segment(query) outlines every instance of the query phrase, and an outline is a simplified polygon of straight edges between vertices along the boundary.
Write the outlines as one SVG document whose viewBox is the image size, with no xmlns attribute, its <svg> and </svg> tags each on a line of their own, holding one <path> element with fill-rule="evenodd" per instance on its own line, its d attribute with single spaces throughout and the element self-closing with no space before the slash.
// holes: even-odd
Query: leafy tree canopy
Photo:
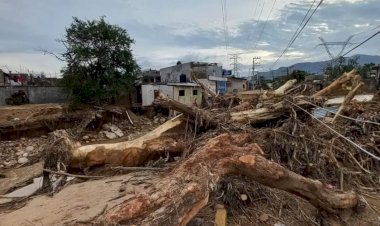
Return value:
<svg viewBox="0 0 380 226">
<path fill-rule="evenodd" d="M 358 70 L 359 74 L 364 78 L 368 78 L 370 73 L 371 68 L 376 64 L 372 63 L 362 65 L 358 64 L 359 56 L 355 56 L 357 57 L 348 58 L 340 57 L 332 62 L 330 62 L 324 70 L 324 71 L 331 79 L 335 79 L 341 76 L 344 72 L 348 72 L 354 69 Z"/>
<path fill-rule="evenodd" d="M 66 50 L 61 56 L 68 64 L 63 70 L 63 84 L 68 92 L 69 101 L 73 104 L 80 103 L 98 104 L 103 103 L 111 103 L 127 92 L 132 88 L 136 77 L 139 72 L 139 68 L 133 57 L 131 47 L 134 42 L 130 37 L 126 30 L 116 25 L 111 25 L 105 21 L 103 16 L 98 20 L 88 20 L 84 21 L 74 17 L 71 25 L 66 30 L 66 34 L 62 42 Z"/>
</svg>

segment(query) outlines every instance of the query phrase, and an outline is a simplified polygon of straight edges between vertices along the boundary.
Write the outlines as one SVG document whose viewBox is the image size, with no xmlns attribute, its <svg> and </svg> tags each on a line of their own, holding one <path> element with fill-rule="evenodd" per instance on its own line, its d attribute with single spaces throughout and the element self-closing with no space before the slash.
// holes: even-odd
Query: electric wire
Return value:
<svg viewBox="0 0 380 226">
<path fill-rule="evenodd" d="M 372 35 L 357 45 L 342 55 L 343 57 L 350 53 L 351 52 L 365 43 L 380 33 L 380 31 L 378 31 Z"/>
<path fill-rule="evenodd" d="M 271 8 L 268 15 L 266 20 L 259 35 L 259 36 L 254 48 L 252 49 L 256 49 L 256 48 L 261 39 L 265 29 L 268 21 L 275 5 L 277 0 L 274 0 Z"/>
<path fill-rule="evenodd" d="M 320 0 L 320 1 L 316 7 L 312 12 L 311 14 L 306 20 L 303 25 L 300 29 L 297 29 L 289 43 L 276 60 L 271 66 L 270 68 L 273 68 L 279 61 L 281 57 L 285 54 L 295 41 L 301 33 L 317 10 L 323 2 L 323 0 Z M 314 1 L 310 9 L 311 11 L 311 9 L 314 4 Z M 309 13 L 305 14 L 308 15 L 308 14 Z M 303 23 L 299 24 L 302 25 L 302 24 Z M 298 30 L 298 34 L 297 32 Z"/>
<path fill-rule="evenodd" d="M 333 132 L 348 142 L 362 151 L 373 158 L 379 161 L 380 161 L 380 157 L 379 157 L 368 151 L 348 138 L 341 134 L 337 131 L 331 127 L 327 125 L 327 124 L 320 120 L 303 108 L 296 104 L 291 101 L 287 100 L 284 101 L 290 102 L 289 103 L 303 111 L 310 116 L 320 123 Z"/>
</svg>

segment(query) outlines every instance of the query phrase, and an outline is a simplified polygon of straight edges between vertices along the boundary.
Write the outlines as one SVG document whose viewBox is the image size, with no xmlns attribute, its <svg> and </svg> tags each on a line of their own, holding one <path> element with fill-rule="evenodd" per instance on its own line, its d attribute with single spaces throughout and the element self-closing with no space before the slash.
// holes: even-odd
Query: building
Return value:
<svg viewBox="0 0 380 226">
<path fill-rule="evenodd" d="M 144 84 L 152 84 L 161 83 L 161 80 L 160 71 L 156 70 L 148 69 L 150 70 L 143 71 L 141 77 L 141 82 Z"/>
<path fill-rule="evenodd" d="M 5 76 L 7 76 L 7 74 L 0 69 L 0 86 L 4 86 L 5 84 Z"/>
<path fill-rule="evenodd" d="M 148 107 L 153 105 L 154 99 L 159 96 L 160 91 L 164 95 L 172 99 L 189 106 L 200 106 L 202 102 L 202 96 L 201 87 L 194 83 L 169 83 L 165 84 L 145 84 L 141 85 L 141 95 L 142 107 Z"/>
<path fill-rule="evenodd" d="M 380 88 L 380 65 L 376 65 L 378 66 L 373 66 L 371 69 L 371 73 L 370 71 L 371 77 L 375 78 L 376 84 L 376 89 L 379 90 Z"/>
<path fill-rule="evenodd" d="M 161 81 L 165 83 L 189 83 L 193 82 L 191 78 L 192 74 L 194 76 L 207 87 L 216 93 L 224 93 L 227 91 L 226 86 L 227 79 L 223 77 L 223 68 L 216 63 L 196 62 L 192 62 L 184 63 L 178 62 L 177 65 L 160 69 Z"/>
<path fill-rule="evenodd" d="M 227 77 L 227 92 L 239 92 L 248 90 L 248 82 L 245 78 L 231 77 Z"/>
<path fill-rule="evenodd" d="M 191 75 L 195 76 L 199 79 L 206 79 L 210 76 L 222 77 L 223 73 L 222 65 L 220 66 L 216 63 L 195 62 L 191 62 L 185 63 L 178 62 L 175 66 L 168 67 L 160 69 L 161 81 L 164 83 L 176 83 L 180 82 L 183 83 L 188 82 L 192 82 Z"/>
</svg>

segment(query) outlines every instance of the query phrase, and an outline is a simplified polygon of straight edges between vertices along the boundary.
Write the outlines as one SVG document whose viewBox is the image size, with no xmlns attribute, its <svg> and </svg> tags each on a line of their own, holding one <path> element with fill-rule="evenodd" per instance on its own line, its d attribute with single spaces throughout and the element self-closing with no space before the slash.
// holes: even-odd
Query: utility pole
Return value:
<svg viewBox="0 0 380 226">
<path fill-rule="evenodd" d="M 239 56 L 241 54 L 232 54 L 230 55 L 233 57 L 229 58 L 233 60 L 233 63 L 230 65 L 233 65 L 233 68 L 234 74 L 237 78 L 239 74 L 238 62 Z"/>
<path fill-rule="evenodd" d="M 257 61 L 255 63 L 255 59 L 256 60 L 260 60 L 262 58 L 260 57 L 256 57 L 256 56 L 252 58 L 252 80 L 255 76 L 255 66 L 257 66 L 260 64 L 258 63 L 257 62 Z M 260 78 L 259 80 L 259 76 L 257 73 L 256 78 L 256 85 L 254 86 L 258 87 L 261 87 Z"/>
</svg>

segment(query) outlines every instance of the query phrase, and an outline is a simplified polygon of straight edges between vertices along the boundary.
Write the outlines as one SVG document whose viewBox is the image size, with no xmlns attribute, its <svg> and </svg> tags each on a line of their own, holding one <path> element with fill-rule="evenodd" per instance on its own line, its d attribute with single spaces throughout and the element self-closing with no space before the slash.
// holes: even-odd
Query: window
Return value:
<svg viewBox="0 0 380 226">
<path fill-rule="evenodd" d="M 245 84 L 242 85 L 243 89 L 245 89 Z"/>
<path fill-rule="evenodd" d="M 193 90 L 193 94 L 194 96 L 198 95 L 198 90 Z"/>
<path fill-rule="evenodd" d="M 179 90 L 179 96 L 185 96 L 185 90 Z"/>
<path fill-rule="evenodd" d="M 179 78 L 180 79 L 180 83 L 186 83 L 186 79 L 187 81 L 186 76 L 185 74 L 181 74 Z"/>
</svg>

